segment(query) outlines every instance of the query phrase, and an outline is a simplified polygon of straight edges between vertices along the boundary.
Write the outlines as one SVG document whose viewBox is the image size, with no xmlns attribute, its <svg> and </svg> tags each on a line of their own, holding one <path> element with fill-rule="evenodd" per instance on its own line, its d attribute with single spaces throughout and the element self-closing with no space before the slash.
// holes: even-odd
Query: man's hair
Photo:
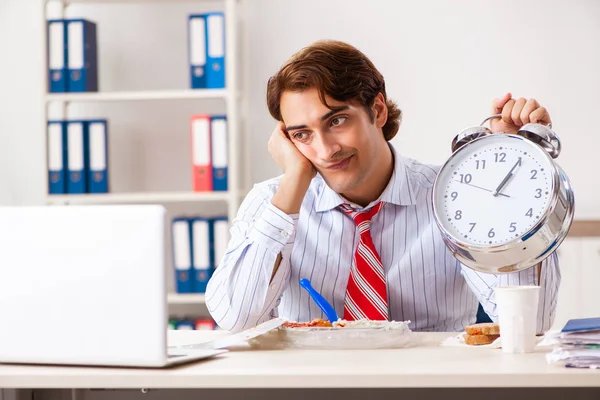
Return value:
<svg viewBox="0 0 600 400">
<path fill-rule="evenodd" d="M 371 108 L 378 93 L 382 93 L 385 100 L 388 112 L 388 118 L 382 129 L 385 138 L 388 142 L 396 135 L 401 121 L 402 113 L 395 103 L 387 98 L 384 78 L 367 56 L 353 46 L 339 41 L 328 40 L 316 42 L 294 54 L 268 82 L 267 89 L 267 102 L 270 114 L 278 121 L 282 120 L 280 105 L 281 96 L 285 91 L 298 92 L 311 89 L 317 89 L 322 103 L 331 109 L 324 99 L 326 95 L 340 102 L 357 101 L 367 110 L 372 123 L 375 117 Z"/>
</svg>

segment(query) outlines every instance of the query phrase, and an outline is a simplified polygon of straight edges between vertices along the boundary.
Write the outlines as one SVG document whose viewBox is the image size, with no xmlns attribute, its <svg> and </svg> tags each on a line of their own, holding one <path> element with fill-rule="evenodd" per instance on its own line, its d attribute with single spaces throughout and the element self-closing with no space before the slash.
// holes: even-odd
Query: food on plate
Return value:
<svg viewBox="0 0 600 400">
<path fill-rule="evenodd" d="M 401 322 L 382 320 L 374 320 L 362 319 L 351 321 L 340 319 L 333 323 L 333 327 L 359 328 L 394 328 L 394 329 L 407 327 L 410 321 L 405 322 Z"/>
<path fill-rule="evenodd" d="M 498 323 L 480 323 L 471 325 L 465 327 L 466 334 L 462 337 L 464 337 L 465 344 L 470 345 L 484 345 L 493 343 L 500 335 L 500 329 Z"/>
<path fill-rule="evenodd" d="M 470 345 L 485 345 L 493 343 L 500 335 L 470 335 L 466 334 L 462 337 L 464 337 L 465 344 Z"/>
<path fill-rule="evenodd" d="M 295 328 L 318 327 L 332 327 L 332 324 L 328 321 L 318 318 L 316 318 L 309 322 L 301 322 L 287 321 L 283 323 L 282 327 L 289 328 Z"/>
<path fill-rule="evenodd" d="M 359 329 L 361 328 L 382 329 L 387 330 L 392 329 L 397 330 L 399 329 L 409 331 L 408 325 L 410 321 L 403 322 L 389 321 L 384 321 L 363 319 L 352 321 L 341 319 L 337 320 L 333 324 L 326 320 L 320 318 L 316 318 L 309 322 L 302 322 L 288 321 L 283 324 L 281 328 L 355 328 Z"/>
<path fill-rule="evenodd" d="M 311 321 L 287 321 L 277 328 L 251 339 L 249 342 L 253 348 L 268 349 L 300 348 L 309 349 L 379 349 L 411 347 L 420 341 L 419 337 L 415 337 L 409 327 L 409 322 L 363 320 L 351 321 L 340 319 L 332 323 L 323 318 L 316 318 Z"/>
<path fill-rule="evenodd" d="M 465 327 L 465 330 L 468 335 L 500 335 L 500 329 L 498 323 L 479 323 L 471 325 Z"/>
</svg>

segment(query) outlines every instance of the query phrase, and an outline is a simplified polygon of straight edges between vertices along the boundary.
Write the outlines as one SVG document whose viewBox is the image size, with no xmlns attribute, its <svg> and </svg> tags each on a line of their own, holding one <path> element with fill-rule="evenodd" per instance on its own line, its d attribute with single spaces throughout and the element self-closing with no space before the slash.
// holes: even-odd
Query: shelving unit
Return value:
<svg viewBox="0 0 600 400">
<path fill-rule="evenodd" d="M 175 90 L 73 93 L 47 93 L 44 98 L 44 111 L 43 132 L 46 132 L 49 103 L 56 102 L 63 104 L 64 115 L 68 117 L 68 107 L 70 103 L 79 102 L 143 101 L 162 100 L 205 99 L 223 99 L 226 104 L 226 113 L 228 121 L 229 167 L 229 190 L 227 194 L 219 193 L 150 193 L 146 196 L 142 193 L 131 194 L 113 193 L 98 195 L 46 195 L 46 204 L 72 203 L 101 204 L 126 202 L 131 203 L 209 201 L 222 200 L 228 203 L 228 218 L 232 220 L 241 202 L 241 194 L 245 193 L 241 186 L 241 169 L 239 163 L 241 156 L 238 145 L 241 139 L 239 132 L 240 124 L 238 118 L 241 99 L 236 68 L 238 56 L 237 30 L 238 20 L 238 0 L 222 0 L 225 6 L 226 66 L 226 89 L 193 89 Z M 47 19 L 45 10 L 49 2 L 62 4 L 64 13 L 69 4 L 81 3 L 86 4 L 121 3 L 172 3 L 168 0 L 42 0 L 44 11 L 44 27 Z M 46 82 L 47 66 L 44 61 L 43 75 Z M 43 42 L 46 49 L 46 30 L 43 28 Z M 44 147 L 46 147 L 46 138 L 44 134 Z M 183 0 L 183 2 L 192 2 L 192 0 Z M 195 0 L 196 4 L 203 0 Z M 47 165 L 46 159 L 43 166 Z"/>
<path fill-rule="evenodd" d="M 167 299 L 169 304 L 205 304 L 205 294 L 187 294 L 169 293 Z"/>
<path fill-rule="evenodd" d="M 130 193 L 87 194 L 77 195 L 47 195 L 47 204 L 102 204 L 135 203 L 164 203 L 187 202 L 220 201 L 232 201 L 230 192 L 139 192 L 135 193 Z"/>
<path fill-rule="evenodd" d="M 223 202 L 227 204 L 227 216 L 232 222 L 245 193 L 243 185 L 241 162 L 242 158 L 239 144 L 241 140 L 239 118 L 242 98 L 238 81 L 239 54 L 237 29 L 239 25 L 238 16 L 239 0 L 222 0 L 225 17 L 225 59 L 226 89 L 192 89 L 125 91 L 74 93 L 48 93 L 45 85 L 43 98 L 44 114 L 42 126 L 44 148 L 47 148 L 47 124 L 51 105 L 58 104 L 65 119 L 69 118 L 69 105 L 77 103 L 136 102 L 175 100 L 190 100 L 197 101 L 219 99 L 224 100 L 225 108 L 223 113 L 227 115 L 228 145 L 228 192 L 202 192 L 186 191 L 144 192 L 68 195 L 50 195 L 46 184 L 46 205 L 65 204 L 96 204 L 191 203 Z M 118 3 L 157 4 L 190 3 L 201 4 L 207 2 L 202 0 L 42 0 L 44 26 L 42 39 L 43 47 L 47 52 L 46 22 L 48 18 L 47 11 L 48 4 L 52 3 L 62 7 L 62 17 L 66 15 L 67 7 L 72 4 L 114 4 Z M 168 293 L 168 305 L 204 304 L 204 294 L 186 294 Z M 42 71 L 45 83 L 47 80 L 47 58 L 45 54 Z M 47 154 L 45 154 L 43 166 L 47 169 Z M 113 173 L 109 164 L 109 176 Z"/>
<path fill-rule="evenodd" d="M 164 100 L 206 99 L 219 99 L 217 98 L 227 99 L 228 94 L 228 90 L 222 89 L 187 89 L 183 90 L 145 91 L 136 91 L 85 93 L 57 93 L 47 94 L 45 97 L 46 102 L 58 101 L 59 102 L 97 102 L 120 101 Z"/>
</svg>

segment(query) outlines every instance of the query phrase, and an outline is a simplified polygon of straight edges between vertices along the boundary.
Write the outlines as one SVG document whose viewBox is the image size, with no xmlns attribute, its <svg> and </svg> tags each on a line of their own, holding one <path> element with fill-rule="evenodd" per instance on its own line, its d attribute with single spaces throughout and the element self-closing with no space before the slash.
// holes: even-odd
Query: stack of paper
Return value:
<svg viewBox="0 0 600 400">
<path fill-rule="evenodd" d="M 568 367 L 600 369 L 600 317 L 596 318 L 574 319 L 568 321 L 559 334 L 557 342 L 552 352 L 546 356 L 550 363 L 561 363 Z"/>
</svg>

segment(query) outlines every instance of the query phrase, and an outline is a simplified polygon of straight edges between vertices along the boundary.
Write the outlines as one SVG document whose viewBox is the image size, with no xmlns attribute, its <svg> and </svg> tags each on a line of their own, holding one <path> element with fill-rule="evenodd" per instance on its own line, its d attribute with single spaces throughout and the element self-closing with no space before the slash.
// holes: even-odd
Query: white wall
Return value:
<svg viewBox="0 0 600 400">
<path fill-rule="evenodd" d="M 600 143 L 596 118 L 600 105 L 600 2 L 592 0 L 552 1 L 535 0 L 498 2 L 471 0 L 449 1 L 334 0 L 245 0 L 245 39 L 247 62 L 244 67 L 247 100 L 244 127 L 250 145 L 251 181 L 259 181 L 280 173 L 266 151 L 266 142 L 274 124 L 265 107 L 265 85 L 268 78 L 293 52 L 317 39 L 330 38 L 348 41 L 366 52 L 387 78 L 388 95 L 398 102 L 405 115 L 399 136 L 394 141 L 405 155 L 433 163 L 441 163 L 449 154 L 449 143 L 456 132 L 487 117 L 491 100 L 509 90 L 514 96 L 535 97 L 550 110 L 556 131 L 562 136 L 563 148 L 559 161 L 571 178 L 576 192 L 576 218 L 600 218 L 600 180 L 596 173 Z M 41 1 L 0 0 L 0 97 L 0 204 L 41 204 L 46 174 L 42 161 L 43 149 L 41 145 L 43 132 L 41 100 L 43 87 Z M 99 37 L 100 85 L 102 90 L 187 88 L 185 19 L 188 13 L 219 7 L 219 2 L 199 1 L 195 3 L 76 5 L 68 12 L 98 21 Z M 220 112 L 224 106 L 216 101 L 207 105 L 203 102 L 159 102 L 95 105 L 73 108 L 73 115 L 109 117 L 112 183 L 114 190 L 183 190 L 189 188 L 188 119 L 192 112 Z"/>
<path fill-rule="evenodd" d="M 600 105 L 600 2 L 591 0 L 561 1 L 427 1 L 288 1 L 263 0 L 254 2 L 248 13 L 249 21 L 262 21 L 249 25 L 249 36 L 254 43 L 269 43 L 268 47 L 255 45 L 249 59 L 251 82 L 248 93 L 253 111 L 249 123 L 250 132 L 265 141 L 273 126 L 264 109 L 264 87 L 267 78 L 292 52 L 316 39 L 331 38 L 348 41 L 363 50 L 386 76 L 388 95 L 397 101 L 404 112 L 404 121 L 398 136 L 394 141 L 404 154 L 427 162 L 442 163 L 449 154 L 449 144 L 455 133 L 466 126 L 477 124 L 488 115 L 491 100 L 510 90 L 514 96 L 535 97 L 550 110 L 556 131 L 561 135 L 564 151 L 558 160 L 571 177 L 576 193 L 578 218 L 600 218 L 600 179 L 595 172 L 600 139 L 594 118 Z M 271 164 L 256 171 L 256 177 L 265 178 L 274 172 Z"/>
<path fill-rule="evenodd" d="M 41 93 L 40 89 L 43 83 L 40 67 L 42 60 L 41 31 L 42 13 L 40 7 L 41 2 L 29 1 L 0 0 L 0 75 L 0 204 L 35 204 L 43 202 L 45 170 L 39 168 L 45 166 L 36 161 L 43 158 L 44 150 L 41 142 L 43 133 Z"/>
</svg>

